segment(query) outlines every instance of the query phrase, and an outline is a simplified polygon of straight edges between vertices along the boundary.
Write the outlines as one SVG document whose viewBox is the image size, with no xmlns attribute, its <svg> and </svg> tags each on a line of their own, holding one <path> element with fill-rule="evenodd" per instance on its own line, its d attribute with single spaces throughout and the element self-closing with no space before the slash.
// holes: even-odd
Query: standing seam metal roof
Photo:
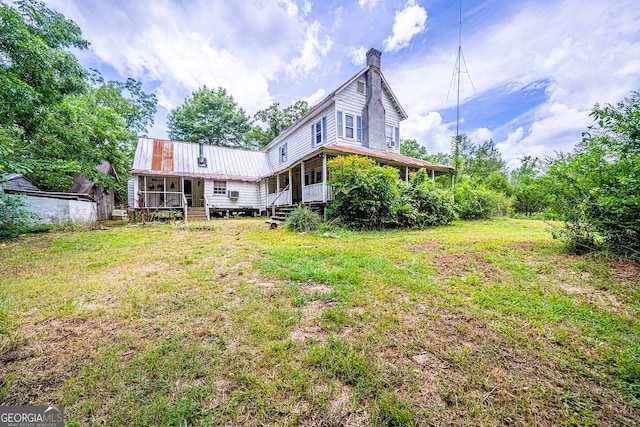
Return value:
<svg viewBox="0 0 640 427">
<path fill-rule="evenodd" d="M 137 174 L 153 174 L 200 177 L 214 179 L 231 179 L 245 181 L 258 181 L 262 178 L 272 173 L 267 154 L 263 152 L 215 146 L 204 144 L 202 153 L 207 160 L 207 167 L 198 166 L 199 148 L 198 143 L 161 140 L 146 138 L 140 138 L 136 149 L 132 173 Z M 158 153 L 158 144 L 166 148 Z M 159 159 L 159 163 L 154 162 L 154 157 L 165 156 Z M 171 156 L 173 161 L 166 161 L 166 156 Z"/>
</svg>

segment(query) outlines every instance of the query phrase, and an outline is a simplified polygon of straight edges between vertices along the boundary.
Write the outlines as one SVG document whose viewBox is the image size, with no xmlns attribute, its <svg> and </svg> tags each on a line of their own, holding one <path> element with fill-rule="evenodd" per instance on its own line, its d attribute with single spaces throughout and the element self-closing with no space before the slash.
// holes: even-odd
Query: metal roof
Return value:
<svg viewBox="0 0 640 427">
<path fill-rule="evenodd" d="M 335 153 L 356 154 L 387 161 L 391 163 L 419 167 L 426 167 L 435 171 L 445 173 L 449 173 L 455 170 L 451 167 L 434 163 L 400 154 L 396 152 L 376 150 L 364 147 L 359 147 L 334 143 L 324 147 L 324 151 L 330 153 Z"/>
<path fill-rule="evenodd" d="M 199 148 L 199 143 L 173 141 L 145 138 L 139 138 L 131 174 L 154 174 L 170 176 L 185 176 L 224 180 L 236 180 L 254 182 L 273 173 L 266 153 L 264 152 L 222 147 L 204 144 L 203 149 L 203 154 L 207 161 L 206 167 L 198 166 Z"/>
</svg>

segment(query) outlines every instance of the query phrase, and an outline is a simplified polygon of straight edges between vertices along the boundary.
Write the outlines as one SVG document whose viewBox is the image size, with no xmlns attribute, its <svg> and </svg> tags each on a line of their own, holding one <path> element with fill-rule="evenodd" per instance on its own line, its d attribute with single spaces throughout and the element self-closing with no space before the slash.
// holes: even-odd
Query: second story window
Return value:
<svg viewBox="0 0 640 427">
<path fill-rule="evenodd" d="M 321 119 L 311 125 L 311 134 L 312 146 L 320 145 L 326 142 L 327 124 L 326 116 L 323 116 Z"/>
<path fill-rule="evenodd" d="M 344 113 L 338 110 L 337 113 L 337 132 L 339 138 L 354 139 L 359 142 L 362 141 L 362 120 L 361 116 L 350 114 Z"/>
<path fill-rule="evenodd" d="M 353 115 L 345 114 L 345 134 L 346 138 L 350 138 L 353 139 L 354 137 L 354 117 Z"/>
<path fill-rule="evenodd" d="M 399 130 L 398 126 L 386 125 L 386 145 L 389 147 L 393 147 L 397 149 L 399 149 Z"/>
<path fill-rule="evenodd" d="M 279 149 L 279 153 L 280 163 L 283 163 L 287 161 L 288 155 L 288 143 L 285 142 Z"/>
</svg>

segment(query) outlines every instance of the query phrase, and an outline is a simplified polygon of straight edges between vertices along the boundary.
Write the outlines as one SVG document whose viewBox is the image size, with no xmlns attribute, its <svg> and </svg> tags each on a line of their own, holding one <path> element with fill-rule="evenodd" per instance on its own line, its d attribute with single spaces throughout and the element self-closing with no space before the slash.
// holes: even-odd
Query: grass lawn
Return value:
<svg viewBox="0 0 640 427">
<path fill-rule="evenodd" d="M 564 255 L 541 221 L 506 220 L 463 222 L 429 230 L 355 233 L 344 231 L 302 235 L 270 229 L 262 220 L 223 220 L 187 225 L 126 226 L 88 232 L 64 232 L 29 236 L 0 246 L 0 405 L 63 404 L 68 425 L 190 425 L 321 425 L 325 426 L 484 425 L 640 425 L 640 263 Z"/>
</svg>

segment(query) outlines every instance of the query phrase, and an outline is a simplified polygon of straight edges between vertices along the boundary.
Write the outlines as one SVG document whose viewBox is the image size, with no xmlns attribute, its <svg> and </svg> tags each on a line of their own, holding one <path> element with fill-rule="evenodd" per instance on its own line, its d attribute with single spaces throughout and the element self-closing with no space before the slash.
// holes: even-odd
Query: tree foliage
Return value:
<svg viewBox="0 0 640 427">
<path fill-rule="evenodd" d="M 424 146 L 420 144 L 414 139 L 409 139 L 405 140 L 402 140 L 400 146 L 400 153 L 407 156 L 415 158 L 429 161 L 429 155 L 427 150 Z"/>
<path fill-rule="evenodd" d="M 615 105 L 595 106 L 591 114 L 597 123 L 584 134 L 581 142 L 570 155 L 561 156 L 553 162 L 548 173 L 551 182 L 557 183 L 556 187 L 550 188 L 554 193 L 554 210 L 564 213 L 568 226 L 582 230 L 586 228 L 603 241 L 603 245 L 610 251 L 640 258 L 640 92 L 632 92 L 630 97 Z M 565 237 L 573 239 L 570 231 Z"/>
<path fill-rule="evenodd" d="M 202 140 L 211 145 L 252 149 L 257 148 L 248 140 L 248 135 L 251 128 L 251 120 L 244 110 L 240 108 L 233 98 L 224 88 L 210 89 L 206 87 L 197 90 L 187 97 L 182 105 L 170 111 L 167 124 L 170 138 L 176 140 L 195 142 Z"/>
<path fill-rule="evenodd" d="M 71 181 L 69 172 L 79 172 L 100 180 L 108 189 L 117 186 L 107 175 L 99 173 L 94 167 L 106 160 L 112 164 L 120 176 L 127 176 L 137 135 L 150 126 L 156 107 L 155 96 L 144 93 L 140 82 L 130 79 L 125 82 L 106 82 L 97 74 L 84 70 L 69 50 L 84 49 L 89 45 L 83 38 L 79 26 L 36 0 L 24 0 L 16 3 L 15 7 L 0 3 L 0 122 L 0 174 L 12 171 L 22 172 L 46 190 L 66 190 Z"/>
<path fill-rule="evenodd" d="M 254 120 L 264 125 L 266 130 L 259 126 L 254 126 L 250 133 L 250 139 L 256 143 L 261 148 L 265 146 L 278 136 L 282 130 L 291 126 L 307 113 L 313 107 L 305 101 L 299 100 L 289 106 L 280 110 L 279 103 L 274 103 L 264 109 L 257 112 L 254 116 Z"/>
</svg>

